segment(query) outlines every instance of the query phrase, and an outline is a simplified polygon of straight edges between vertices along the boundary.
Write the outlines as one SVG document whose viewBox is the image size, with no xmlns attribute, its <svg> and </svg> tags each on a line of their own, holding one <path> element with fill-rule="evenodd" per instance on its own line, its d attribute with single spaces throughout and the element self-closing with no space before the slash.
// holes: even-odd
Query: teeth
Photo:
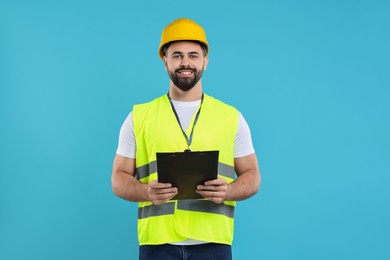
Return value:
<svg viewBox="0 0 390 260">
<path fill-rule="evenodd" d="M 182 71 L 181 74 L 188 75 L 192 73 L 193 72 L 187 71 Z"/>
</svg>

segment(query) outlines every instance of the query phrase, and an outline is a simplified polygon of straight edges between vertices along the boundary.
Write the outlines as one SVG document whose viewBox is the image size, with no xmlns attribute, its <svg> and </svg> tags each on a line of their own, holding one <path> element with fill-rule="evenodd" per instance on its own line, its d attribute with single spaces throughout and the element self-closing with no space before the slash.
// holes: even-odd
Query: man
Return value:
<svg viewBox="0 0 390 260">
<path fill-rule="evenodd" d="M 260 175 L 256 156 L 253 149 L 249 127 L 240 113 L 234 108 L 203 93 L 201 77 L 208 64 L 208 45 L 203 28 L 190 19 L 181 18 L 174 21 L 163 30 L 160 44 L 159 53 L 170 78 L 169 93 L 146 104 L 136 105 L 125 121 L 121 129 L 118 148 L 114 161 L 112 175 L 113 192 L 118 196 L 129 201 L 139 202 L 138 235 L 140 245 L 139 258 L 144 259 L 231 259 L 231 246 L 233 238 L 233 226 L 235 201 L 247 199 L 258 191 L 260 184 Z M 196 191 L 203 199 L 173 200 L 179 191 L 169 183 L 159 183 L 156 162 L 156 152 L 183 152 L 184 150 L 203 151 L 219 149 L 218 178 L 197 186 Z"/>
</svg>

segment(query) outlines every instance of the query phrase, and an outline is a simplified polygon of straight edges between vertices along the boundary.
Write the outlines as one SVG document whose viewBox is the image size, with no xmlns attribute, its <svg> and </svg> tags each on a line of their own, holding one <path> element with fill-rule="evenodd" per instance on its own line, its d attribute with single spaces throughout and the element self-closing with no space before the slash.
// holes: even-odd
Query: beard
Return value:
<svg viewBox="0 0 390 260">
<path fill-rule="evenodd" d="M 168 73 L 170 78 L 174 84 L 176 86 L 181 90 L 186 92 L 192 89 L 198 82 L 202 76 L 204 70 L 202 67 L 202 69 L 198 71 L 197 69 L 184 66 L 182 66 L 174 71 L 168 70 Z M 191 70 L 193 73 L 192 77 L 181 77 L 178 73 L 182 70 Z"/>
</svg>

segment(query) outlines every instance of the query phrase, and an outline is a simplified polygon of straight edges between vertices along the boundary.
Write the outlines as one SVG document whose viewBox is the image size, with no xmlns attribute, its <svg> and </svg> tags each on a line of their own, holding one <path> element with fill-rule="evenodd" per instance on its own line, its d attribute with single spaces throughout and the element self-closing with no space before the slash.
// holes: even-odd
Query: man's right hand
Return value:
<svg viewBox="0 0 390 260">
<path fill-rule="evenodd" d="M 172 184 L 168 183 L 160 183 L 155 180 L 155 181 L 150 182 L 148 185 L 148 196 L 150 201 L 155 205 L 159 205 L 171 199 L 178 194 L 178 190 L 177 187 L 172 187 Z"/>
</svg>

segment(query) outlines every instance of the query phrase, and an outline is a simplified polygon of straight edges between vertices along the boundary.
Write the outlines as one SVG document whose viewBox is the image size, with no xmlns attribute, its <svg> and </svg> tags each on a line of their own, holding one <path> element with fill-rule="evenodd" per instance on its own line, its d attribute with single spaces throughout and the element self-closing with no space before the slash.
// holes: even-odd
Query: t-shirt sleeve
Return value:
<svg viewBox="0 0 390 260">
<path fill-rule="evenodd" d="M 239 121 L 237 133 L 235 138 L 234 149 L 234 158 L 244 157 L 251 154 L 255 153 L 255 151 L 253 145 L 249 126 L 244 118 L 240 112 L 239 114 Z"/>
<path fill-rule="evenodd" d="M 132 113 L 130 112 L 129 114 L 122 125 L 120 131 L 118 145 L 116 153 L 119 155 L 130 158 L 135 158 L 136 146 L 136 144 L 134 134 L 133 124 L 132 117 Z"/>
</svg>

